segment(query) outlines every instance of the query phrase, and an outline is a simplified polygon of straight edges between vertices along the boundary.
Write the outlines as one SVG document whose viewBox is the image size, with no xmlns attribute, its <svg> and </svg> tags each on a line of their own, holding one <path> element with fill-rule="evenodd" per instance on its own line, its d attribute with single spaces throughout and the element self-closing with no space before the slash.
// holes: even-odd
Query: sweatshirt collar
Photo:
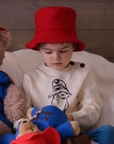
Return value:
<svg viewBox="0 0 114 144">
<path fill-rule="evenodd" d="M 60 74 L 64 73 L 68 73 L 70 71 L 75 67 L 69 63 L 67 67 L 61 70 L 56 70 L 46 66 L 44 62 L 41 66 L 39 66 L 40 69 L 47 73 L 52 73 L 56 74 L 54 73 L 59 74 L 60 72 Z M 74 64 L 75 66 L 75 63 Z"/>
</svg>

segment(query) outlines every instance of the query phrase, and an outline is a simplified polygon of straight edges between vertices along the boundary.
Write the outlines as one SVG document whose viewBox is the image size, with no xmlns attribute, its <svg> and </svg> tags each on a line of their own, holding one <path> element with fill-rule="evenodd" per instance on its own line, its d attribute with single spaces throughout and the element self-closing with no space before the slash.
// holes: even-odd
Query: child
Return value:
<svg viewBox="0 0 114 144">
<path fill-rule="evenodd" d="M 44 62 L 41 66 L 24 75 L 23 84 L 22 83 L 24 94 L 25 94 L 25 98 L 29 107 L 36 106 L 40 109 L 47 105 L 55 105 L 65 112 L 68 116 L 68 120 L 73 121 L 78 121 L 79 125 L 82 132 L 96 123 L 99 118 L 102 106 L 102 101 L 98 92 L 94 78 L 89 67 L 82 63 L 70 61 L 73 51 L 82 51 L 85 47 L 84 43 L 77 38 L 76 30 L 75 25 L 76 17 L 76 13 L 73 9 L 66 7 L 45 7 L 37 11 L 35 15 L 35 23 L 36 27 L 35 36 L 31 42 L 25 46 L 34 50 L 39 50 L 43 58 Z M 111 141 L 112 139 L 108 138 L 108 142 L 105 140 L 105 143 L 102 143 L 100 138 L 103 137 L 104 140 L 105 138 L 99 131 L 104 128 L 105 130 L 105 126 L 94 130 L 89 134 L 90 138 L 101 144 L 112 144 Z M 96 133 L 98 138 L 96 141 Z"/>
</svg>

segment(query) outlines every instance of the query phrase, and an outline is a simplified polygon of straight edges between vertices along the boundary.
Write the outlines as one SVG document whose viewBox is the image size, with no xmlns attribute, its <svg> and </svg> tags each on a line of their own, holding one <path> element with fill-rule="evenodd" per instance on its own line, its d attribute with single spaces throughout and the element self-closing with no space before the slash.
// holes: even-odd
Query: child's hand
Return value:
<svg viewBox="0 0 114 144">
<path fill-rule="evenodd" d="M 67 114 L 69 115 L 67 116 L 69 121 L 74 121 L 74 119 L 72 115 L 71 114 Z"/>
</svg>

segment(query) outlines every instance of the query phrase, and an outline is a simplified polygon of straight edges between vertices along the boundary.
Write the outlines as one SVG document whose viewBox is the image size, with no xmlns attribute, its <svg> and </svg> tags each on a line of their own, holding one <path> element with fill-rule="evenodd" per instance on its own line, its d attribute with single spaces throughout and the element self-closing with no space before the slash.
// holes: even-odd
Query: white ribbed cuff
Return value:
<svg viewBox="0 0 114 144">
<path fill-rule="evenodd" d="M 20 122 L 26 119 L 27 118 L 22 118 L 14 122 L 13 129 L 16 130 L 17 130 L 19 122 Z"/>
</svg>

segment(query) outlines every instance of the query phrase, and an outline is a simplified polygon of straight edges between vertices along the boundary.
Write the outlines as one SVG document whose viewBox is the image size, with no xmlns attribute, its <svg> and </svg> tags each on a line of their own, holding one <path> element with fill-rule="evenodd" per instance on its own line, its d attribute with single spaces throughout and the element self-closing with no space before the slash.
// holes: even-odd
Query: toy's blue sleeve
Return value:
<svg viewBox="0 0 114 144">
<path fill-rule="evenodd" d="M 32 116 L 36 115 L 36 112 L 39 111 L 38 107 L 35 106 L 33 110 L 32 111 L 31 116 Z"/>
<path fill-rule="evenodd" d="M 32 120 L 32 124 L 33 122 L 36 126 L 37 125 L 38 128 L 42 131 L 43 131 L 47 128 L 51 126 L 47 123 L 47 121 L 43 119 L 44 120 L 34 119 L 36 120 Z"/>
<path fill-rule="evenodd" d="M 49 125 L 47 121 L 45 119 L 45 115 L 43 113 L 43 117 L 38 117 L 37 115 L 37 118 L 31 121 L 36 125 L 37 125 L 38 128 L 42 131 L 44 131 L 47 127 L 48 129 Z M 32 111 L 31 115 L 33 116 L 36 115 L 36 111 L 39 111 L 39 109 L 35 106 L 33 110 Z"/>
<path fill-rule="evenodd" d="M 42 118 L 43 117 L 47 117 L 47 121 L 51 127 L 55 127 L 54 128 L 59 125 L 67 121 L 67 117 L 65 113 L 57 107 L 52 105 L 49 105 L 44 107 L 43 106 L 42 111 L 45 113 L 38 116 Z M 46 116 L 46 112 L 51 113 L 47 115 Z"/>
<path fill-rule="evenodd" d="M 42 108 L 42 112 L 36 116 L 38 117 L 34 119 L 36 120 L 31 121 L 38 126 L 41 131 L 42 129 L 42 131 L 49 127 L 49 126 L 54 127 L 54 128 L 62 123 L 66 122 L 67 121 L 67 117 L 65 113 L 55 106 L 51 105 L 47 105 L 49 106 L 46 106 Z M 33 110 L 32 111 L 32 116 L 36 115 L 36 111 L 39 111 L 39 109 L 35 106 Z"/>
<path fill-rule="evenodd" d="M 67 137 L 70 136 L 74 136 L 75 135 L 73 131 L 72 127 L 70 123 L 70 121 L 66 121 L 66 122 L 60 125 L 55 128 L 58 132 L 60 134 L 61 140 L 62 140 Z"/>
</svg>

